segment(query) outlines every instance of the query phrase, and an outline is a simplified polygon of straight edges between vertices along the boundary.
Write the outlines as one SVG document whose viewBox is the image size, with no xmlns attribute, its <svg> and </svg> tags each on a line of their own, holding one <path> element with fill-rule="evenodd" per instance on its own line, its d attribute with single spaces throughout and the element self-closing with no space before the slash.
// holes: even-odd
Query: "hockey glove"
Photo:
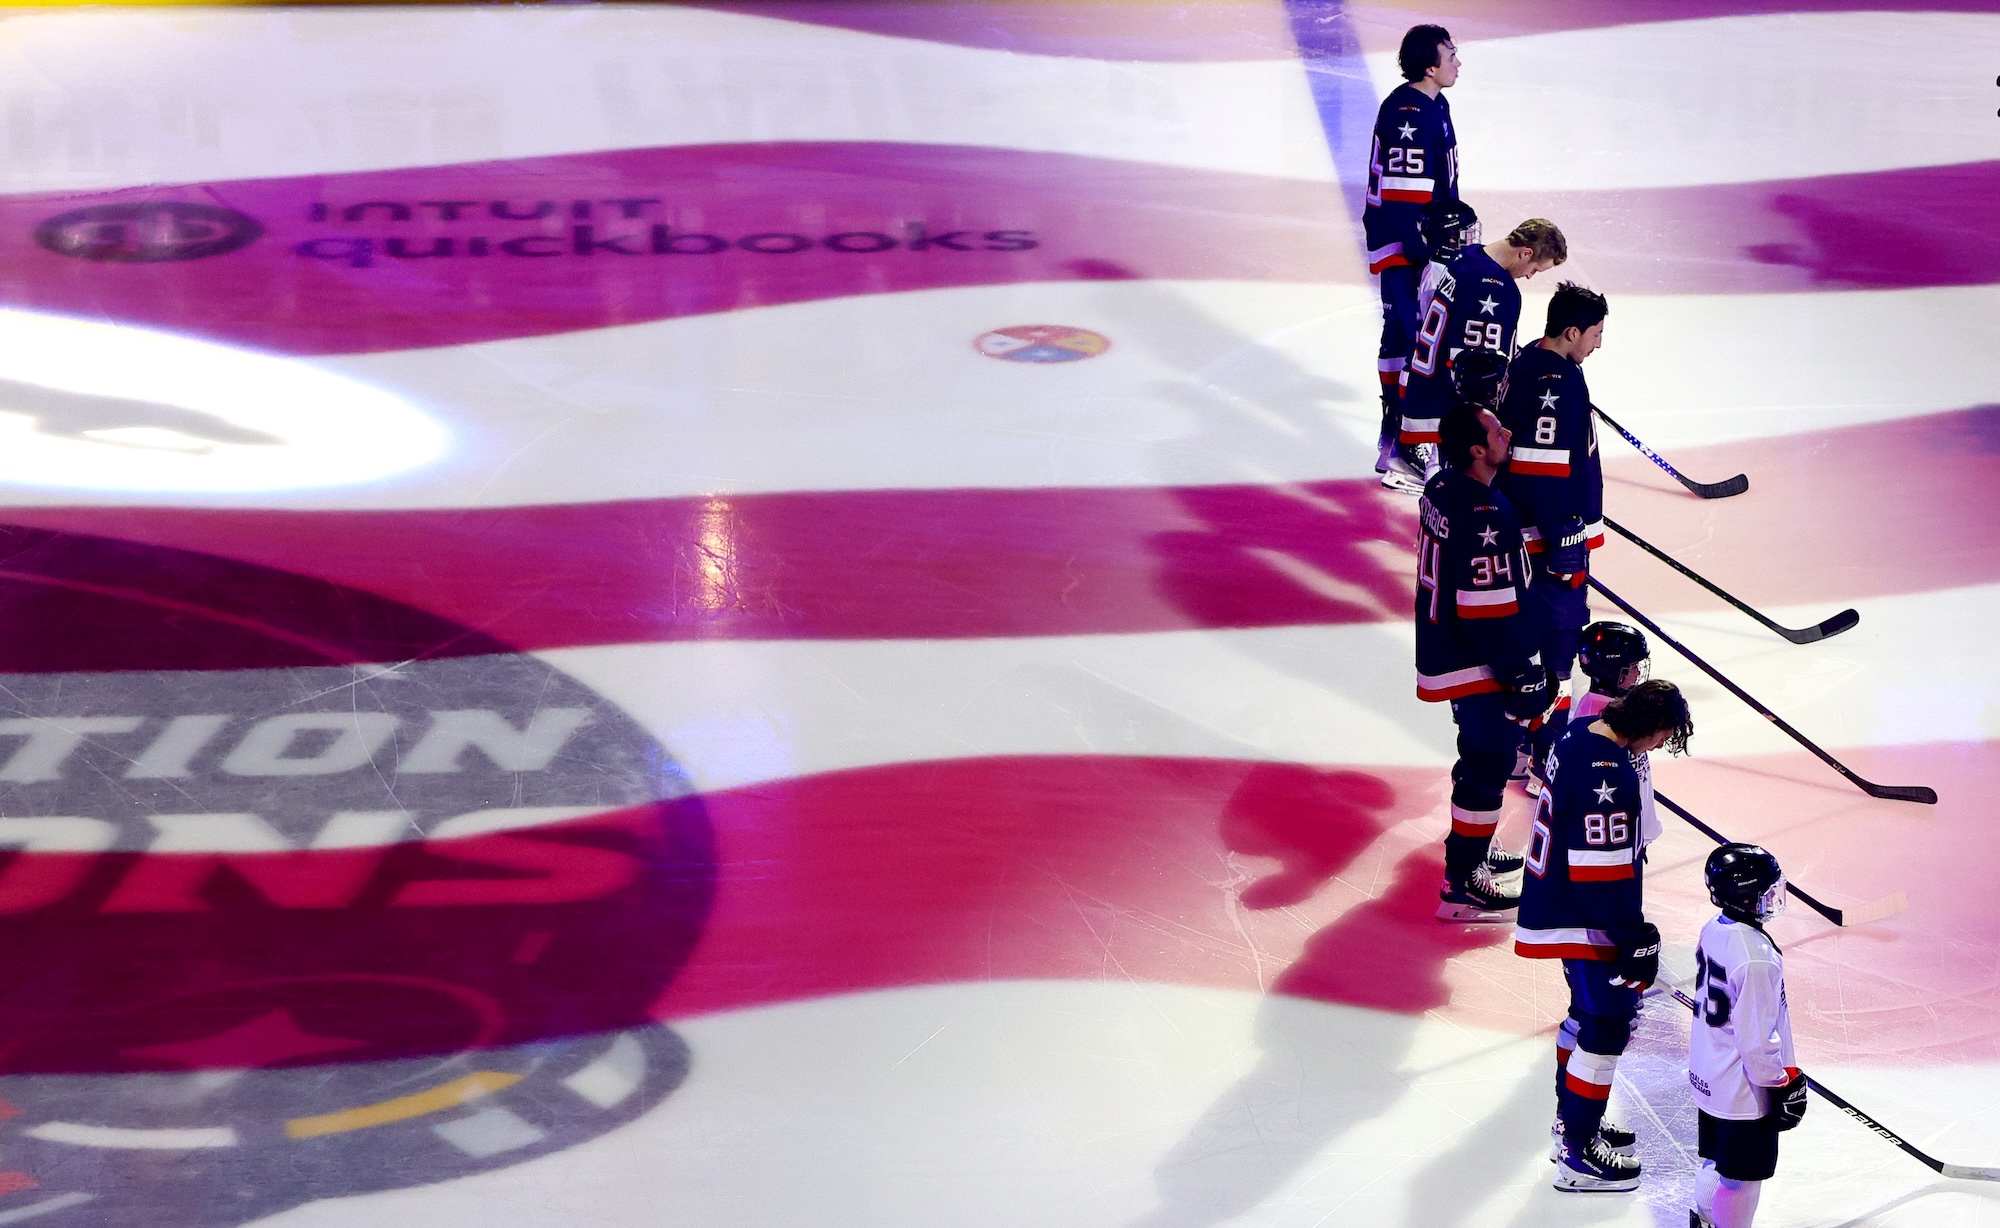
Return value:
<svg viewBox="0 0 2000 1228">
<path fill-rule="evenodd" d="M 1781 1132 L 1795 1128 L 1801 1122 L 1808 1105 L 1808 1087 L 1805 1076 L 1796 1068 L 1787 1068 L 1792 1077 L 1781 1087 L 1771 1089 L 1772 1114 L 1775 1118 L 1775 1128 Z"/>
<path fill-rule="evenodd" d="M 1611 931 L 1611 936 L 1618 949 L 1611 984 L 1631 988 L 1642 992 L 1657 979 L 1661 941 L 1660 933 L 1654 924 L 1642 922 L 1635 926 Z"/>
<path fill-rule="evenodd" d="M 1581 518 L 1571 518 L 1543 534 L 1548 547 L 1544 560 L 1548 571 L 1555 576 L 1566 577 L 1586 573 L 1589 560 L 1586 531 Z"/>
<path fill-rule="evenodd" d="M 1429 248 L 1425 240 L 1418 234 L 1412 234 L 1403 241 L 1402 254 L 1412 268 L 1419 271 L 1432 260 Z"/>
<path fill-rule="evenodd" d="M 1545 673 L 1537 668 L 1516 682 L 1502 697 L 1503 711 L 1508 719 L 1531 730 L 1540 728 L 1553 706 L 1548 697 L 1549 689 Z"/>
</svg>

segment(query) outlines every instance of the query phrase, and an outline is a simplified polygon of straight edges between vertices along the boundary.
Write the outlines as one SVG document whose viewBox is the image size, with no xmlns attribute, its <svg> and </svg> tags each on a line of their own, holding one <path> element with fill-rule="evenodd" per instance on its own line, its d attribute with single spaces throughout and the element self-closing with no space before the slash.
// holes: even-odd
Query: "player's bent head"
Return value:
<svg viewBox="0 0 2000 1228">
<path fill-rule="evenodd" d="M 1444 464 L 1465 473 L 1472 473 L 1476 461 L 1481 460 L 1495 468 L 1506 461 L 1511 437 L 1490 408 L 1460 401 L 1449 408 L 1442 416 L 1439 429 L 1441 456 Z"/>
<path fill-rule="evenodd" d="M 1470 469 L 1472 461 L 1471 451 L 1475 446 L 1484 447 L 1487 443 L 1487 430 L 1478 417 L 1477 406 L 1460 403 L 1454 405 L 1442 416 L 1439 427 L 1440 457 L 1444 464 L 1464 472 Z"/>
<path fill-rule="evenodd" d="M 1603 710 L 1599 718 L 1629 744 L 1655 740 L 1673 755 L 1685 754 L 1693 731 L 1691 713 L 1685 698 L 1676 685 L 1669 681 L 1654 679 L 1638 683 L 1626 694 L 1611 701 Z"/>
<path fill-rule="evenodd" d="M 1517 253 L 1524 251 L 1529 253 L 1524 273 L 1527 277 L 1565 263 L 1567 258 L 1566 238 L 1556 224 L 1546 218 L 1530 218 L 1515 226 L 1506 237 L 1507 246 Z"/>
<path fill-rule="evenodd" d="M 1399 66 L 1406 81 L 1421 81 L 1428 71 L 1439 66 L 1442 58 L 1440 45 L 1453 42 L 1449 33 L 1444 27 L 1433 24 L 1421 24 L 1408 29 L 1402 41 L 1398 56 Z"/>
<path fill-rule="evenodd" d="M 1608 302 L 1602 294 L 1576 283 L 1568 281 L 1561 283 L 1549 303 L 1544 332 L 1544 338 L 1563 339 L 1572 327 L 1581 335 L 1602 322 L 1608 315 Z"/>
</svg>

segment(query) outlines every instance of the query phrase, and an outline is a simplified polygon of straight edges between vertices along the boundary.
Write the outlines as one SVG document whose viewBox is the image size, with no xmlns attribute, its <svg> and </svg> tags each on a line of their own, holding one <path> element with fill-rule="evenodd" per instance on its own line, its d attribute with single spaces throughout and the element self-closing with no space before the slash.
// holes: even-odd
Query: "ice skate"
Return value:
<svg viewBox="0 0 2000 1228">
<path fill-rule="evenodd" d="M 1496 882 L 1494 872 L 1485 862 L 1476 866 L 1463 883 L 1454 884 L 1448 878 L 1441 888 L 1437 918 L 1442 920 L 1468 922 L 1513 922 L 1519 902 L 1519 893 L 1502 887 Z"/>
</svg>

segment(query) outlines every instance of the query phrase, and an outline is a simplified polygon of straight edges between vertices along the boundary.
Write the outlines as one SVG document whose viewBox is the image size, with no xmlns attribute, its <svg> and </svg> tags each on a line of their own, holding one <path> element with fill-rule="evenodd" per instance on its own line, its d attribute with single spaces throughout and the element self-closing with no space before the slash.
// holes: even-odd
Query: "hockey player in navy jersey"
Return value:
<svg viewBox="0 0 2000 1228">
<path fill-rule="evenodd" d="M 1574 1021 L 1575 1047 L 1563 1063 L 1556 1095 L 1562 1133 L 1554 1185 L 1562 1191 L 1625 1191 L 1638 1187 L 1641 1165 L 1600 1130 L 1618 1057 L 1627 1046 L 1642 992 L 1657 976 L 1661 936 L 1644 917 L 1639 831 L 1642 796 L 1633 758 L 1661 748 L 1682 754 L 1693 729 L 1687 702 L 1673 683 L 1649 679 L 1608 704 L 1594 721 L 1573 725 L 1549 755 L 1547 780 L 1531 830 L 1516 933 L 1515 952 L 1528 958 L 1561 959 L 1570 995 L 1569 1018 Z"/>
<path fill-rule="evenodd" d="M 1566 239 L 1552 222 L 1537 218 L 1521 222 L 1505 238 L 1464 248 L 1447 266 L 1435 261 L 1427 267 L 1419 299 L 1423 311 L 1403 376 L 1398 442 L 1408 448 L 1436 443 L 1439 422 L 1452 400 L 1451 364 L 1467 352 L 1484 351 L 1511 358 L 1522 301 L 1516 280 L 1527 280 L 1566 261 Z M 1399 467 L 1391 465 L 1384 477 L 1384 485 L 1399 486 L 1404 479 Z M 1440 219 L 1470 210 L 1439 211 Z"/>
<path fill-rule="evenodd" d="M 1437 916 L 1450 921 L 1507 921 L 1519 898 L 1498 880 L 1520 870 L 1521 858 L 1494 851 L 1492 842 L 1509 773 L 1526 727 L 1541 721 L 1549 707 L 1546 679 L 1520 608 L 1525 563 L 1517 521 L 1507 500 L 1491 487 L 1498 468 L 1506 459 L 1510 439 L 1491 408 L 1499 400 L 1505 362 L 1494 356 L 1466 363 L 1459 369 L 1461 401 L 1445 418 L 1442 431 L 1447 465 L 1429 482 L 1420 501 L 1419 561 L 1415 611 L 1418 698 L 1432 702 L 1450 702 L 1457 733 L 1457 760 L 1452 770 L 1451 827 L 1445 842 L 1446 871 Z"/>
<path fill-rule="evenodd" d="M 1378 361 L 1383 403 L 1377 471 L 1388 475 L 1391 460 L 1399 457 L 1396 436 L 1400 378 L 1418 327 L 1418 285 L 1431 253 L 1420 223 L 1431 206 L 1457 200 L 1457 146 L 1449 104 L 1441 93 L 1458 79 L 1459 64 L 1449 31 L 1438 25 L 1417 25 L 1406 32 L 1397 57 L 1405 83 L 1393 89 L 1378 108 L 1366 182 L 1363 221 L 1370 273 L 1378 275 L 1384 315 Z M 1405 449 L 1399 471 L 1413 478 L 1423 470 L 1421 464 L 1412 464 Z"/>
<path fill-rule="evenodd" d="M 1570 714 L 1571 723 L 1586 725 L 1597 718 L 1609 704 L 1649 677 L 1650 651 L 1642 633 L 1623 623 L 1600 620 L 1583 629 L 1577 665 L 1588 680 L 1588 691 L 1576 700 Z M 1660 836 L 1661 828 L 1651 782 L 1649 754 L 1641 753 L 1631 756 L 1640 787 L 1640 816 L 1639 847 L 1642 866 L 1646 847 Z M 1568 1059 L 1578 1043 L 1578 1019 L 1567 1015 L 1558 1030 L 1555 1076 L 1559 1095 L 1566 1072 Z M 1632 1131 L 1605 1118 L 1599 1131 L 1613 1150 L 1629 1153 L 1637 1141 Z M 1552 1122 L 1550 1162 L 1560 1162 L 1563 1132 L 1560 1115 Z"/>
<path fill-rule="evenodd" d="M 1589 393 L 1580 364 L 1601 346 L 1608 307 L 1603 295 L 1566 281 L 1550 300 L 1542 339 L 1522 349 L 1510 368 L 1509 390 L 1500 415 L 1515 437 L 1515 447 L 1499 483 L 1520 514 L 1533 580 L 1529 605 L 1541 654 L 1558 707 L 1549 722 L 1531 738 L 1534 764 L 1540 765 L 1568 722 L 1568 690 L 1581 632 L 1588 618 L 1587 583 L 1590 550 L 1602 545 L 1603 482 Z M 1546 776 L 1538 772 L 1528 781 L 1531 794 Z"/>
<path fill-rule="evenodd" d="M 1704 1163 L 1697 1176 L 1690 1228 L 1751 1228 L 1763 1181 L 1774 1175 L 1779 1147 L 1778 1134 L 1797 1126 L 1806 1111 L 1808 1086 L 1795 1058 L 1785 990 L 1782 952 L 1764 931 L 1764 923 L 1783 909 L 1787 883 L 1775 858 L 1759 846 L 1731 842 L 1712 851 L 1704 869 L 1710 897 L 1721 912 L 1703 928 L 1695 957 L 1697 1013 L 1689 1037 L 1689 1077 L 1698 1113 L 1698 1153 Z"/>
</svg>

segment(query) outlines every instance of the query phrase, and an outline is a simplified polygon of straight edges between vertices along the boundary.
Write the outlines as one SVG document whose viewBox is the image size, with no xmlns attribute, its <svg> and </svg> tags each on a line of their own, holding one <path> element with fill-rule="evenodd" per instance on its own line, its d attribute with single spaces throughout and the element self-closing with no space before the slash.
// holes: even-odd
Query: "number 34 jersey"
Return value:
<svg viewBox="0 0 2000 1228">
<path fill-rule="evenodd" d="M 1549 776 L 1532 825 L 1517 921 L 1515 952 L 1527 958 L 1614 960 L 1618 952 L 1611 931 L 1642 923 L 1641 785 L 1630 753 L 1586 724 L 1572 723 L 1548 757 Z"/>
<path fill-rule="evenodd" d="M 1786 1084 L 1796 1063 L 1784 983 L 1782 953 L 1761 928 L 1718 915 L 1703 928 L 1696 954 L 1695 996 L 1700 1006 L 1689 1037 L 1689 1077 L 1695 1105 L 1712 1116 L 1734 1120 L 1753 1120 L 1769 1113 L 1770 1089 Z"/>
<path fill-rule="evenodd" d="M 1514 511 L 1502 495 L 1455 468 L 1446 467 L 1430 480 L 1419 502 L 1418 574 L 1415 595 L 1415 657 L 1418 698 L 1430 703 L 1502 691 L 1542 672 L 1520 596 L 1528 581 L 1526 560 Z"/>
<path fill-rule="evenodd" d="M 1480 247 L 1474 246 L 1462 253 L 1447 270 L 1433 277 L 1427 269 L 1418 333 L 1405 370 L 1399 438 L 1405 444 L 1438 443 L 1440 421 L 1454 400 L 1450 369 L 1452 360 L 1466 349 L 1483 349 L 1511 357 L 1521 308 L 1521 294 L 1512 277 Z"/>
</svg>

